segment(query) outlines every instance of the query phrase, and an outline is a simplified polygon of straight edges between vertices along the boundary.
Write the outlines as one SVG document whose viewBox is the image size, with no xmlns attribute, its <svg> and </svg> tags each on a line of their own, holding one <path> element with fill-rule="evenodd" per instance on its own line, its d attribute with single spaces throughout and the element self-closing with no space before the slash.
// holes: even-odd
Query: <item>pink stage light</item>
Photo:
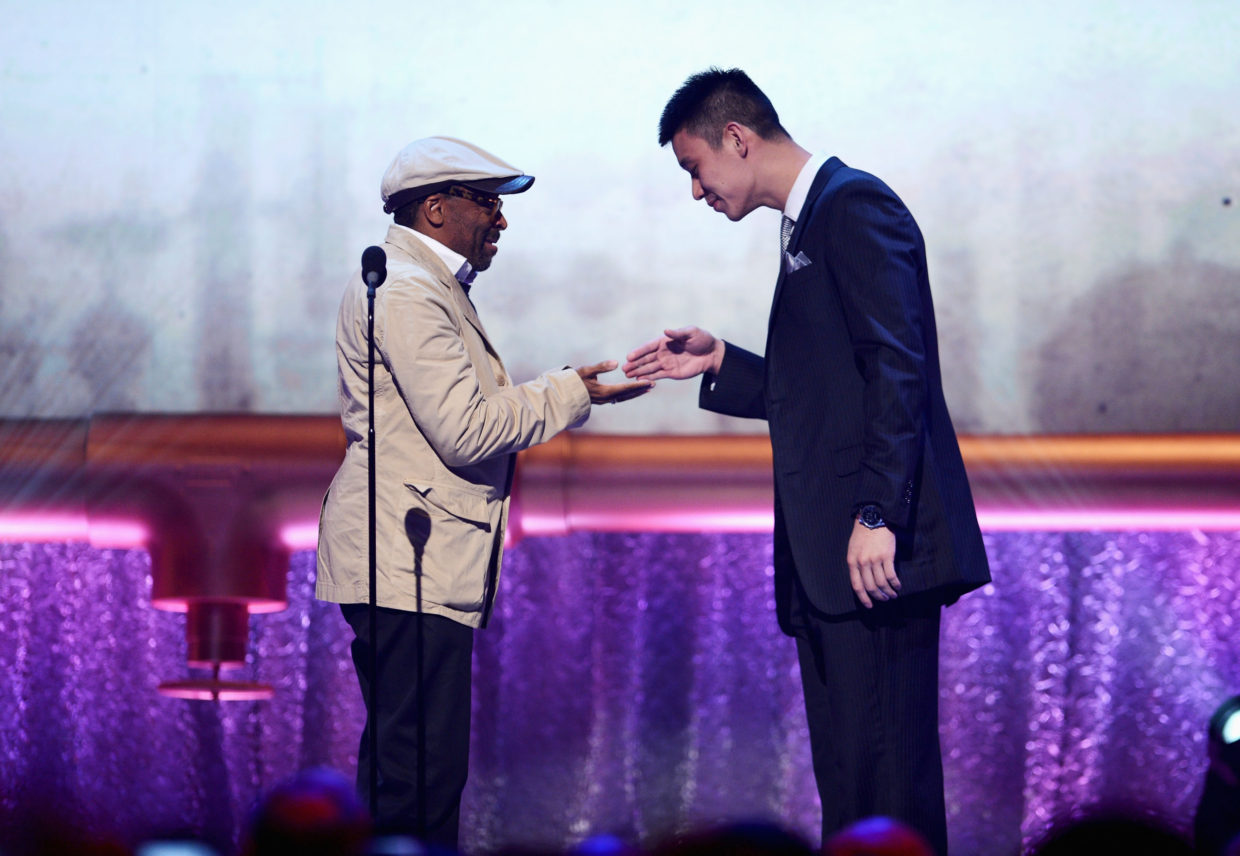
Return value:
<svg viewBox="0 0 1240 856">
<path fill-rule="evenodd" d="M 588 511 L 569 511 L 569 531 L 621 531 L 683 533 L 712 532 L 744 532 L 751 533 L 770 532 L 773 527 L 773 510 L 769 508 L 746 508 L 730 505 L 722 508 L 699 507 L 695 508 L 659 509 L 644 511 L 629 509 L 613 514 L 601 509 L 592 509 Z M 539 527 L 548 525 L 537 518 L 531 519 L 523 518 L 523 526 L 533 535 Z M 550 526 L 555 526 L 555 521 L 549 521 Z"/>
<path fill-rule="evenodd" d="M 268 700 L 274 698 L 274 689 L 269 685 L 253 682 L 227 681 L 214 678 L 204 678 L 179 681 L 162 682 L 158 687 L 158 692 L 167 697 L 196 701 L 253 701 Z"/>
<path fill-rule="evenodd" d="M 307 521 L 286 524 L 279 531 L 279 538 L 282 545 L 291 551 L 312 550 L 317 548 L 318 522 L 316 520 L 311 522 Z"/>
<path fill-rule="evenodd" d="M 244 604 L 247 614 L 268 614 L 282 611 L 287 609 L 288 604 L 287 600 L 232 598 L 223 598 L 219 601 L 228 601 Z M 190 610 L 191 600 L 186 598 L 171 597 L 153 598 L 151 604 L 155 608 L 163 611 L 179 613 L 186 613 Z"/>
<path fill-rule="evenodd" d="M 87 518 L 82 514 L 54 514 L 13 513 L 0 516 L 0 541 L 18 543 L 43 542 L 69 542 L 89 540 L 89 530 Z"/>
<path fill-rule="evenodd" d="M 144 548 L 149 542 L 149 528 L 140 521 L 120 519 L 91 520 L 85 514 L 68 512 L 13 512 L 0 514 L 0 542 L 19 543 L 48 542 L 87 542 L 99 548 L 129 549 Z"/>
<path fill-rule="evenodd" d="M 110 520 L 91 519 L 88 524 L 90 544 L 100 548 L 129 549 L 144 548 L 150 543 L 150 531 L 148 526 L 143 522 L 116 519 Z"/>
<path fill-rule="evenodd" d="M 982 505 L 977 509 L 981 529 L 991 532 L 1014 531 L 1240 531 L 1240 509 L 1144 508 L 995 508 Z M 685 533 L 708 532 L 768 533 L 773 529 L 773 512 L 769 509 L 729 509 L 682 509 L 677 511 L 625 512 L 612 515 L 596 510 L 586 513 L 569 513 L 569 521 L 538 515 L 526 515 L 521 518 L 521 530 L 516 537 L 544 537 L 580 531 Z M 279 531 L 282 544 L 290 550 L 314 550 L 317 544 L 317 523 L 288 524 Z M 508 547 L 517 543 L 510 536 Z"/>
<path fill-rule="evenodd" d="M 998 508 L 979 505 L 978 518 L 984 531 L 1240 531 L 1240 509 L 1146 508 Z M 713 510 L 705 508 L 643 513 L 630 511 L 612 515 L 596 510 L 586 514 L 571 514 L 568 522 L 531 515 L 522 518 L 523 535 L 532 537 L 576 531 L 723 532 L 759 533 L 772 531 L 773 517 L 771 509 L 741 509 L 734 507 Z M 0 543 L 87 542 L 99 548 L 141 549 L 149 545 L 150 531 L 143 522 L 130 520 L 88 520 L 85 515 L 69 513 L 0 513 Z M 287 523 L 278 532 L 280 544 L 290 551 L 313 550 L 317 547 L 318 520 Z M 250 612 L 276 611 L 281 607 L 262 605 Z"/>
<path fill-rule="evenodd" d="M 1169 506 L 1162 508 L 1112 506 L 1095 508 L 1069 507 L 1017 508 L 990 507 L 981 503 L 978 508 L 979 523 L 984 531 L 1240 531 L 1240 509 L 1214 508 L 1199 509 Z M 774 526 L 772 509 L 743 509 L 733 506 L 715 510 L 704 508 L 641 512 L 629 511 L 612 515 L 596 508 L 586 513 L 569 512 L 568 525 L 561 519 L 545 518 L 541 514 L 522 517 L 522 528 L 526 537 L 577 531 L 696 532 L 770 532 Z"/>
<path fill-rule="evenodd" d="M 1008 509 L 980 507 L 977 512 L 982 530 L 991 531 L 1240 531 L 1240 509 L 1142 508 L 1070 508 Z"/>
</svg>

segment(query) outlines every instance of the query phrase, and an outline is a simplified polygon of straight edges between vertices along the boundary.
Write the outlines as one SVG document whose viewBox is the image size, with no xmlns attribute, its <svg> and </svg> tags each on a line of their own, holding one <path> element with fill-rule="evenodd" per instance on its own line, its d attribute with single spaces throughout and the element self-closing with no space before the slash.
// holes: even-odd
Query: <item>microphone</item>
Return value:
<svg viewBox="0 0 1240 856">
<path fill-rule="evenodd" d="M 361 259 L 362 277 L 368 288 L 376 288 L 384 282 L 387 274 L 386 267 L 386 253 L 380 246 L 370 246 L 364 250 Z"/>
</svg>

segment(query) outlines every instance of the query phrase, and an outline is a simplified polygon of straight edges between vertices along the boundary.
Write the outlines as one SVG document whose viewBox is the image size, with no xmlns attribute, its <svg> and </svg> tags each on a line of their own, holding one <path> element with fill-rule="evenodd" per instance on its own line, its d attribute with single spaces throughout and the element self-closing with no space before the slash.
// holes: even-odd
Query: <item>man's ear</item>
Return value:
<svg viewBox="0 0 1240 856">
<path fill-rule="evenodd" d="M 751 131 L 745 126 L 736 122 L 729 122 L 724 126 L 722 144 L 724 148 L 733 151 L 742 158 L 747 157 Z"/>
<path fill-rule="evenodd" d="M 444 195 L 437 193 L 429 196 L 422 200 L 420 207 L 422 218 L 430 225 L 437 227 L 442 227 L 446 220 L 446 214 L 443 203 Z"/>
</svg>

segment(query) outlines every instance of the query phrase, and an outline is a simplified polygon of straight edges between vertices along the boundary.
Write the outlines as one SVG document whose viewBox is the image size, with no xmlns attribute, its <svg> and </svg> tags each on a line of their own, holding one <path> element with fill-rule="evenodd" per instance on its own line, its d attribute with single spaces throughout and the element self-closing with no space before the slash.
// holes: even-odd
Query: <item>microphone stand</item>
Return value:
<svg viewBox="0 0 1240 856">
<path fill-rule="evenodd" d="M 369 731 L 370 773 L 369 793 L 371 815 L 378 821 L 378 718 L 376 709 L 378 677 L 377 631 L 376 496 L 376 459 L 374 405 L 374 316 L 375 285 L 368 283 L 367 293 L 368 307 L 368 542 L 369 564 L 368 573 L 369 645 L 371 681 L 368 689 L 372 720 Z"/>
<path fill-rule="evenodd" d="M 374 304 L 377 287 L 386 279 L 386 255 L 380 247 L 369 247 L 363 254 L 362 264 L 364 280 L 367 286 L 368 399 L 368 549 L 369 557 L 368 580 L 369 586 L 368 609 L 370 673 L 368 707 L 370 714 L 368 737 L 370 759 L 369 806 L 372 818 L 378 823 L 378 794 L 379 772 L 377 692 L 379 673 L 377 627 L 377 595 L 376 474 L 376 440 L 374 410 L 374 375 L 375 357 L 374 334 Z"/>
</svg>

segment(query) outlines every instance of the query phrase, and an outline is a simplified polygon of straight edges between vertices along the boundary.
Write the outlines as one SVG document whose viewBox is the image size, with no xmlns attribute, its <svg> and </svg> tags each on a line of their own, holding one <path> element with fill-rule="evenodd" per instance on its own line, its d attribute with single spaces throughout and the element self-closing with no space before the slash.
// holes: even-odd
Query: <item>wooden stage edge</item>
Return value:
<svg viewBox="0 0 1240 856">
<path fill-rule="evenodd" d="M 268 537 L 286 549 L 312 549 L 320 501 L 344 453 L 345 439 L 336 416 L 223 414 L 104 414 L 80 420 L 0 420 L 0 541 L 87 540 L 100 546 L 137 546 L 195 529 L 210 537 L 231 537 L 228 521 L 245 520 L 246 537 Z M 1240 530 L 1240 434 L 1124 434 L 1053 436 L 962 436 L 961 447 L 984 530 Z M 578 531 L 770 531 L 773 495 L 770 445 L 765 435 L 606 435 L 571 432 L 521 454 L 511 512 L 510 540 Z"/>
</svg>

